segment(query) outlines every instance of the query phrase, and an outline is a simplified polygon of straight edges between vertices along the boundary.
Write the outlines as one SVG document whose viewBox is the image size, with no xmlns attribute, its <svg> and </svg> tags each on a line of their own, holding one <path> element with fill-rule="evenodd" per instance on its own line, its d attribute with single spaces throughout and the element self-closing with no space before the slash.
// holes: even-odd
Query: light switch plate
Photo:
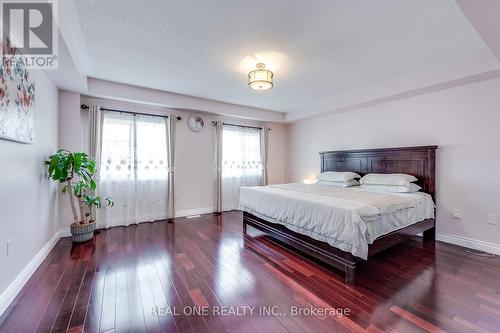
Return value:
<svg viewBox="0 0 500 333">
<path fill-rule="evenodd" d="M 488 214 L 488 224 L 493 225 L 497 225 L 497 215 L 493 214 Z"/>
</svg>

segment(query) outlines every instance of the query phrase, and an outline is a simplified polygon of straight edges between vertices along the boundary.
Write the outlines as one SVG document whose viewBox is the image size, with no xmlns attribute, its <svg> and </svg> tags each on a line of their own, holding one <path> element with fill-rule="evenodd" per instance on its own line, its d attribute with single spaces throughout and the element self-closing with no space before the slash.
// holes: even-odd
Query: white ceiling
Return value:
<svg viewBox="0 0 500 333">
<path fill-rule="evenodd" d="M 337 99 L 369 90 L 380 91 L 381 86 L 394 87 L 394 91 L 384 91 L 385 94 L 398 93 L 397 88 L 413 89 L 499 68 L 498 62 L 461 10 L 453 0 L 382 0 L 375 1 L 349 0 L 302 1 L 278 0 L 226 0 L 212 1 L 200 0 L 178 1 L 152 0 L 74 0 L 90 60 L 89 76 L 97 78 L 265 109 L 302 115 L 335 108 Z M 246 73 L 252 64 L 264 60 L 275 72 L 275 88 L 266 92 L 254 92 L 246 86 Z"/>
</svg>

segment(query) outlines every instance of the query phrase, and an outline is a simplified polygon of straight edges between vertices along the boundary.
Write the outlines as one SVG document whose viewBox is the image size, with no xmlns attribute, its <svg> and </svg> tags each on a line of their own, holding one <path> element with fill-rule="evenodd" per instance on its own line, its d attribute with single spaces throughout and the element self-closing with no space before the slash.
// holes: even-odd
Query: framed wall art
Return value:
<svg viewBox="0 0 500 333">
<path fill-rule="evenodd" d="M 0 44 L 2 54 L 0 66 L 0 138 L 25 143 L 34 143 L 35 137 L 35 84 L 32 72 L 25 68 L 24 64 L 21 61 L 8 64 L 3 61 L 5 54 L 12 54 L 18 50 L 6 49 L 8 46 Z"/>
</svg>

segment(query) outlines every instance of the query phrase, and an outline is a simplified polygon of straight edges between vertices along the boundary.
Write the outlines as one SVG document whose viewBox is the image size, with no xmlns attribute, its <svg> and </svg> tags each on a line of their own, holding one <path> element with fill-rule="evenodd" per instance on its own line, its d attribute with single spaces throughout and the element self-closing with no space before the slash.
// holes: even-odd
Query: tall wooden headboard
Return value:
<svg viewBox="0 0 500 333">
<path fill-rule="evenodd" d="M 328 171 L 350 171 L 358 173 L 362 176 L 368 173 L 404 173 L 413 175 L 418 178 L 418 184 L 422 187 L 424 192 L 429 193 L 435 200 L 435 161 L 437 146 L 420 146 L 416 147 L 389 148 L 375 149 L 351 150 L 320 152 L 321 162 L 321 172 Z"/>
</svg>

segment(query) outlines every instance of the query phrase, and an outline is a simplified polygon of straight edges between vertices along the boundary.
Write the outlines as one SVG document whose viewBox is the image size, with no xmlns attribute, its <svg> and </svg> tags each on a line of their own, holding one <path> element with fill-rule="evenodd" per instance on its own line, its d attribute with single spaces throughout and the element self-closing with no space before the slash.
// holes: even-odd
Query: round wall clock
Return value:
<svg viewBox="0 0 500 333">
<path fill-rule="evenodd" d="M 200 133 L 204 126 L 204 122 L 202 118 L 201 117 L 196 115 L 191 115 L 193 116 L 190 116 L 187 123 L 190 130 L 196 133 Z"/>
</svg>

